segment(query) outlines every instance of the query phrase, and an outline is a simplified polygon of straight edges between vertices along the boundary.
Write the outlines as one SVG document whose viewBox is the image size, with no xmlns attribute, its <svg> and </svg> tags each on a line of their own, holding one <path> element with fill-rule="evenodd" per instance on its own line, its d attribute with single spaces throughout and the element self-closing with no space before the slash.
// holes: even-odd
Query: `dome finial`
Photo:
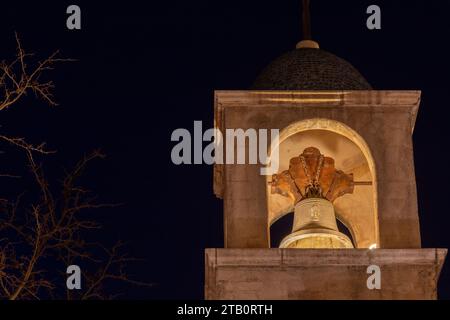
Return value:
<svg viewBox="0 0 450 320">
<path fill-rule="evenodd" d="M 310 0 L 303 0 L 302 12 L 303 18 L 303 40 L 312 40 L 311 35 L 311 28 L 310 9 Z"/>
<path fill-rule="evenodd" d="M 301 41 L 297 44 L 296 49 L 284 54 L 273 61 L 261 72 L 253 84 L 252 90 L 285 90 L 292 91 L 331 90 L 335 91 L 348 90 L 372 90 L 372 88 L 363 76 L 348 62 L 332 54 L 320 49 L 318 43 L 311 39 L 310 17 L 309 10 L 310 0 L 303 0 L 303 31 L 305 39 Z"/>
<path fill-rule="evenodd" d="M 312 40 L 311 31 L 310 5 L 310 0 L 302 0 L 303 3 L 302 8 L 302 17 L 303 29 L 302 27 L 303 35 L 303 40 L 299 42 L 296 46 L 297 49 L 307 48 L 311 48 L 318 49 L 320 45 L 316 42 Z"/>
</svg>

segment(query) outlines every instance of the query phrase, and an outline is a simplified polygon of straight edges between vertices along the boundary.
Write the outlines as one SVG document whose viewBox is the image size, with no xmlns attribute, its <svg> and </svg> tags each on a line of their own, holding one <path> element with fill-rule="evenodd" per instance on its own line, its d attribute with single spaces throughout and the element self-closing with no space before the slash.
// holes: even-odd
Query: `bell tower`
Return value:
<svg viewBox="0 0 450 320">
<path fill-rule="evenodd" d="M 310 36 L 309 0 L 304 0 L 304 40 L 298 43 L 295 49 L 277 58 L 261 72 L 250 91 L 215 91 L 215 127 L 223 133 L 228 129 L 279 129 L 278 139 L 270 144 L 268 159 L 277 162 L 278 172 L 269 176 L 261 175 L 262 164 L 216 164 L 214 170 L 214 192 L 224 203 L 224 248 L 205 249 L 205 299 L 436 299 L 439 275 L 447 253 L 446 249 L 422 248 L 421 243 L 414 166 L 412 135 L 420 101 L 421 91 L 375 91 L 366 79 L 348 62 L 322 49 Z M 292 213 L 294 217 L 291 229 L 276 247 L 270 246 L 271 226 L 285 216 Z M 374 265 L 380 270 L 381 288 L 368 288 L 367 280 Z M 339 231 L 337 222 L 346 226 L 350 234 Z"/>
</svg>

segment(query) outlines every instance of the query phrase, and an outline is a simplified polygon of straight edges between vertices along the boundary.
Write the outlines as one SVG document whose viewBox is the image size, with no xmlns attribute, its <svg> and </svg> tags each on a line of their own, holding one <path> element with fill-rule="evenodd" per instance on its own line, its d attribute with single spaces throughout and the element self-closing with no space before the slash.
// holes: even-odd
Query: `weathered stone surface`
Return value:
<svg viewBox="0 0 450 320">
<path fill-rule="evenodd" d="M 420 91 L 318 91 L 312 92 L 290 91 L 217 91 L 215 99 L 215 124 L 223 133 L 227 128 L 236 129 L 283 129 L 300 120 L 328 119 L 337 121 L 349 127 L 360 135 L 368 146 L 374 161 L 377 177 L 373 184 L 376 189 L 377 221 L 378 244 L 382 248 L 421 248 L 413 156 L 412 133 L 420 100 Z M 269 248 L 269 224 L 267 202 L 267 187 L 265 177 L 260 175 L 260 165 L 217 165 L 215 169 L 214 188 L 216 194 L 224 199 L 225 244 L 226 248 Z"/>
<path fill-rule="evenodd" d="M 207 249 L 205 255 L 205 299 L 212 299 L 437 299 L 437 282 L 447 251 L 446 249 L 378 249 L 374 250 L 352 249 L 322 249 L 318 250 L 298 249 Z M 366 268 L 370 265 L 378 265 L 381 270 L 381 290 L 369 290 L 366 284 L 368 276 Z"/>
</svg>

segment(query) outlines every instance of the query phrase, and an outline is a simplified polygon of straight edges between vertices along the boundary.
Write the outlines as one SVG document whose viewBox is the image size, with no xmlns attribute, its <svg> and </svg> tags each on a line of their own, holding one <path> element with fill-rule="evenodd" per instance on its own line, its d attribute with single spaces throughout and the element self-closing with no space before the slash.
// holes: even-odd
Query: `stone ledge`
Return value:
<svg viewBox="0 0 450 320">
<path fill-rule="evenodd" d="M 437 281 L 447 253 L 447 249 L 378 249 L 374 250 L 354 249 L 329 250 L 267 249 L 206 249 L 205 256 L 206 275 L 205 284 L 205 299 L 375 299 L 437 299 Z M 381 290 L 368 290 L 366 284 L 368 276 L 366 268 L 370 265 L 378 265 L 381 269 Z"/>
<path fill-rule="evenodd" d="M 337 105 L 344 106 L 356 106 L 369 107 L 378 106 L 387 108 L 395 106 L 417 108 L 420 103 L 421 92 L 416 90 L 372 90 L 366 91 L 362 90 L 350 91 L 238 91 L 225 91 L 215 90 L 216 108 L 218 103 L 222 107 L 236 107 L 240 106 L 253 107 L 263 106 L 268 104 L 272 105 L 285 104 L 291 106 L 298 106 L 314 104 L 318 105 L 327 106 Z"/>
</svg>

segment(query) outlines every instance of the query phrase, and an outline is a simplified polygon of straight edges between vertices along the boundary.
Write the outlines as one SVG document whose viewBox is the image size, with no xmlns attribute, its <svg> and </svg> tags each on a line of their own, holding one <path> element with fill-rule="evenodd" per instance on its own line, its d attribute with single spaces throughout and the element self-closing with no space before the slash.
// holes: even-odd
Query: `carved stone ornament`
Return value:
<svg viewBox="0 0 450 320">
<path fill-rule="evenodd" d="M 309 147 L 304 150 L 302 154 L 291 159 L 289 169 L 272 176 L 271 187 L 271 193 L 280 195 L 291 198 L 295 204 L 304 199 L 311 198 L 323 198 L 332 202 L 337 198 L 344 195 L 353 193 L 354 185 L 353 174 L 347 174 L 340 170 L 335 170 L 335 162 L 333 158 L 323 156 L 317 148 L 313 147 Z"/>
</svg>

